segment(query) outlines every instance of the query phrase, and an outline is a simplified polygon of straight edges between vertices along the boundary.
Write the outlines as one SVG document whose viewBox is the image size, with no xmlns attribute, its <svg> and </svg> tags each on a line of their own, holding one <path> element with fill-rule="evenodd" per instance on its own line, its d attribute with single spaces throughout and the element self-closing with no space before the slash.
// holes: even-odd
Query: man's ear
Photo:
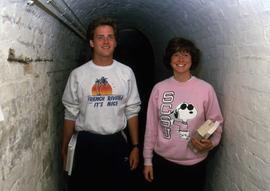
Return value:
<svg viewBox="0 0 270 191">
<path fill-rule="evenodd" d="M 93 49 L 94 45 L 94 44 L 92 40 L 90 40 L 90 47 L 92 47 Z"/>
</svg>

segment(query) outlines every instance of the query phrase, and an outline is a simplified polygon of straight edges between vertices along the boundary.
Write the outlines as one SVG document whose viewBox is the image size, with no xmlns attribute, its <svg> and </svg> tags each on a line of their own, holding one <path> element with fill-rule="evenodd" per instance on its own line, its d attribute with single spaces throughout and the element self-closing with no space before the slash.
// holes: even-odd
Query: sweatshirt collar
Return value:
<svg viewBox="0 0 270 191">
<path fill-rule="evenodd" d="M 112 68 L 116 65 L 116 61 L 114 59 L 113 62 L 111 65 L 105 66 L 100 66 L 93 63 L 93 60 L 90 60 L 89 62 L 89 66 L 96 69 L 108 70 Z"/>
</svg>

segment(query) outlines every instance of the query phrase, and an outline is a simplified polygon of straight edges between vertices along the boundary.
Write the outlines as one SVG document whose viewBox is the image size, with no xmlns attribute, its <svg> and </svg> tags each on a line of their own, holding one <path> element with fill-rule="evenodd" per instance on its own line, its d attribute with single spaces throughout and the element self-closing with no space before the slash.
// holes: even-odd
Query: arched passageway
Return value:
<svg viewBox="0 0 270 191">
<path fill-rule="evenodd" d="M 143 161 L 142 154 L 142 145 L 144 138 L 145 124 L 147 108 L 148 100 L 151 90 L 154 84 L 155 78 L 153 71 L 155 66 L 155 62 L 152 47 L 148 39 L 140 32 L 136 30 L 132 29 L 124 29 L 119 31 L 119 38 L 115 56 L 116 59 L 123 63 L 124 63 L 132 68 L 135 74 L 138 88 L 140 96 L 142 102 L 141 106 L 141 110 L 139 116 L 139 137 L 141 145 L 140 148 L 140 152 L 141 156 L 140 160 L 141 162 L 138 169 L 133 173 L 132 182 L 134 183 L 132 186 L 138 189 L 145 189 L 145 183 L 142 176 Z"/>
<path fill-rule="evenodd" d="M 145 47 L 150 51 L 147 58 L 151 63 L 148 71 L 144 67 L 147 63 L 139 61 L 135 58 L 129 61 L 137 72 L 138 82 L 146 80 L 143 84 L 138 84 L 142 90 L 147 82 L 147 90 L 140 93 L 147 95 L 153 83 L 163 79 L 169 75 L 162 63 L 162 54 L 167 41 L 174 36 L 182 36 L 193 40 L 203 52 L 203 56 L 199 76 L 212 84 L 217 92 L 225 119 L 225 124 L 223 138 L 220 146 L 211 159 L 209 169 L 207 190 L 232 191 L 245 190 L 249 191 L 258 190 L 270 190 L 269 184 L 270 160 L 269 156 L 270 150 L 268 142 L 270 134 L 269 108 L 270 98 L 269 62 L 270 42 L 270 3 L 266 0 L 192 0 L 186 1 L 182 0 L 160 1 L 138 0 L 134 1 L 128 0 L 82 0 L 78 1 L 68 0 L 51 1 L 39 0 L 0 0 L 0 107 L 0 190 L 26 191 L 30 190 L 55 191 L 62 187 L 60 173 L 61 165 L 59 157 L 59 147 L 62 134 L 63 112 L 61 98 L 67 77 L 72 69 L 85 61 L 88 50 L 88 44 L 84 39 L 84 29 L 93 18 L 100 15 L 108 15 L 117 19 L 123 31 L 130 29 L 135 30 L 131 33 L 124 32 L 124 41 L 133 42 L 122 46 L 136 45 L 135 41 L 144 36 Z M 149 72 L 150 77 L 154 81 L 147 81 Z M 135 34 L 138 30 L 143 35 Z"/>
<path fill-rule="evenodd" d="M 142 136 L 144 131 L 143 129 L 145 125 L 144 123 L 147 106 L 148 98 L 155 81 L 155 75 L 153 72 L 155 66 L 155 62 L 152 47 L 148 39 L 140 32 L 136 30 L 132 29 L 126 29 L 124 30 L 120 30 L 119 35 L 119 39 L 116 51 L 115 58 L 121 62 L 124 63 L 132 68 L 136 76 L 137 84 L 138 88 L 141 98 L 142 102 L 140 118 L 140 125 L 142 130 L 140 135 Z"/>
</svg>

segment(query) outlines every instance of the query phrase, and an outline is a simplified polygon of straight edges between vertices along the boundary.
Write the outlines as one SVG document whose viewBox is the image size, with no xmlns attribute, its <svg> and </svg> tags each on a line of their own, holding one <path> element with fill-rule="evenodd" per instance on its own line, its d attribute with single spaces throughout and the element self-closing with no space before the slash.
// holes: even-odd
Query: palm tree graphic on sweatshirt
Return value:
<svg viewBox="0 0 270 191">
<path fill-rule="evenodd" d="M 102 76 L 100 79 L 96 79 L 95 83 L 92 87 L 92 95 L 95 96 L 108 95 L 112 95 L 112 88 L 107 79 L 108 78 L 106 78 Z"/>
</svg>

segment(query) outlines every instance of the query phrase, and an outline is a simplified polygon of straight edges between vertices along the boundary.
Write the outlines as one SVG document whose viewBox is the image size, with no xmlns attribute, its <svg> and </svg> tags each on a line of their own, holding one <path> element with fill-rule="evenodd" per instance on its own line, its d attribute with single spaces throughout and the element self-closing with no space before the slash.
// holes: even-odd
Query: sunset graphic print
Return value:
<svg viewBox="0 0 270 191">
<path fill-rule="evenodd" d="M 101 79 L 96 79 L 95 83 L 92 87 L 91 92 L 92 90 L 92 96 L 110 95 L 112 95 L 112 88 L 110 84 L 108 83 L 107 78 L 103 77 L 99 78 Z"/>
</svg>

